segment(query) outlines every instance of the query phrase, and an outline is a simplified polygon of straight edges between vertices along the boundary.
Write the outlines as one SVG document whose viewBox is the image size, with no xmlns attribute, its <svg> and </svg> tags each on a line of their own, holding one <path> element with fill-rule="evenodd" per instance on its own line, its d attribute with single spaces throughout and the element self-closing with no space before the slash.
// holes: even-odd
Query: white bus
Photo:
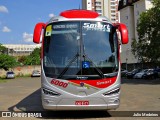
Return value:
<svg viewBox="0 0 160 120">
<path fill-rule="evenodd" d="M 112 24 L 108 18 L 100 16 L 96 12 L 87 10 L 68 10 L 63 12 L 58 16 L 52 18 L 46 23 L 39 23 L 35 26 L 33 40 L 36 43 L 42 43 L 41 56 L 41 65 L 42 69 L 41 82 L 42 104 L 44 109 L 49 110 L 102 110 L 115 109 L 119 107 L 120 101 L 120 90 L 121 80 L 120 73 L 121 69 L 120 56 L 120 43 L 124 44 L 128 44 L 128 33 L 127 29 L 125 25 L 120 23 Z M 120 33 L 120 37 L 118 37 L 118 33 Z"/>
</svg>

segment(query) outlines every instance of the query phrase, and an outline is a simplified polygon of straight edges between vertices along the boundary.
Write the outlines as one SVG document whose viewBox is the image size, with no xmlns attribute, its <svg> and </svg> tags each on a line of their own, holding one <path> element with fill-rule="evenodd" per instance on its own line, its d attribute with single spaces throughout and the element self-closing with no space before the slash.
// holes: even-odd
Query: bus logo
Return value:
<svg viewBox="0 0 160 120">
<path fill-rule="evenodd" d="M 80 82 L 80 86 L 83 87 L 84 85 L 84 83 L 82 82 Z"/>
</svg>

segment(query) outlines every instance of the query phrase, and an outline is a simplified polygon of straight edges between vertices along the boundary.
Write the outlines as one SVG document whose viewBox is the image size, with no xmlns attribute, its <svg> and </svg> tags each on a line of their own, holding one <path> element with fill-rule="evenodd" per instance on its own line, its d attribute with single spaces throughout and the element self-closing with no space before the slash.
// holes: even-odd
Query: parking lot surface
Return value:
<svg viewBox="0 0 160 120">
<path fill-rule="evenodd" d="M 117 110 L 107 111 L 69 111 L 61 112 L 63 111 L 57 112 L 52 111 L 48 112 L 44 111 L 41 104 L 41 99 L 40 88 L 41 84 L 40 77 L 30 78 L 32 77 L 25 77 L 27 78 L 22 78 L 10 79 L 6 82 L 0 83 L 0 111 L 23 111 L 27 112 L 32 111 L 44 112 L 44 116 L 37 118 L 28 118 L 31 119 L 85 119 L 102 120 L 111 119 L 116 120 L 123 119 L 121 120 L 135 119 L 135 117 L 127 117 L 123 116 L 119 118 L 118 116 L 127 114 L 131 114 L 127 112 L 130 111 L 135 111 L 136 114 L 137 112 L 138 111 L 150 111 L 152 114 L 152 111 L 160 111 L 160 79 L 153 80 L 131 79 L 122 79 L 121 94 L 121 99 L 120 97 L 121 102 L 120 106 Z M 159 113 L 159 117 L 138 117 L 136 118 L 137 120 L 156 119 L 154 120 L 160 119 L 160 115 Z M 0 120 L 6 119 L 12 119 L 10 118 L 2 118 L 1 116 Z M 16 120 L 19 119 L 23 119 L 21 118 L 11 118 Z M 46 117 L 47 115 L 51 117 Z M 27 118 L 22 118 L 25 119 L 29 119 Z"/>
</svg>

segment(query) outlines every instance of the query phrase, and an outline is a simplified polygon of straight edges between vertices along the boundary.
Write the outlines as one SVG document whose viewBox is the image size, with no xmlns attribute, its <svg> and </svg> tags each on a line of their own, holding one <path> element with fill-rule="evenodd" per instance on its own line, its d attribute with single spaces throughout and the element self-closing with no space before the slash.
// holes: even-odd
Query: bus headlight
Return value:
<svg viewBox="0 0 160 120">
<path fill-rule="evenodd" d="M 47 95 L 56 96 L 60 96 L 61 94 L 52 90 L 46 89 L 47 88 L 42 88 L 43 93 Z"/>
<path fill-rule="evenodd" d="M 120 88 L 115 88 L 117 89 L 114 89 L 108 92 L 102 94 L 105 96 L 110 95 L 114 95 L 119 93 L 120 92 Z"/>
</svg>

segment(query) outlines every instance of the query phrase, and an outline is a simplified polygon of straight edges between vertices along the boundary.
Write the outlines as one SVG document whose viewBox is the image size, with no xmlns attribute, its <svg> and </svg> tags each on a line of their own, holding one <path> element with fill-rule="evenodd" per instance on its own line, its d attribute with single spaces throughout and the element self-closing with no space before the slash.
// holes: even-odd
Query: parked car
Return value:
<svg viewBox="0 0 160 120">
<path fill-rule="evenodd" d="M 160 68 L 158 68 L 156 69 L 158 76 L 159 78 L 160 76 Z"/>
<path fill-rule="evenodd" d="M 14 79 L 15 77 L 15 73 L 12 71 L 8 71 L 6 74 L 6 78 L 9 79 Z"/>
<path fill-rule="evenodd" d="M 137 73 L 141 71 L 141 69 L 135 69 L 130 72 L 127 72 L 126 75 L 127 78 L 133 78 L 133 76 Z"/>
<path fill-rule="evenodd" d="M 145 69 L 143 70 L 142 70 L 134 75 L 133 78 L 139 78 L 139 79 L 143 78 L 144 74 L 146 74 L 146 72 L 150 69 Z"/>
<path fill-rule="evenodd" d="M 153 79 L 158 78 L 158 73 L 156 69 L 151 69 L 147 71 L 143 76 L 143 78 L 148 79 Z"/>
<path fill-rule="evenodd" d="M 126 77 L 126 74 L 128 71 L 124 69 L 121 69 L 121 77 Z"/>
<path fill-rule="evenodd" d="M 40 77 L 41 75 L 40 71 L 38 70 L 33 70 L 32 75 L 31 73 L 31 77 Z"/>
</svg>

